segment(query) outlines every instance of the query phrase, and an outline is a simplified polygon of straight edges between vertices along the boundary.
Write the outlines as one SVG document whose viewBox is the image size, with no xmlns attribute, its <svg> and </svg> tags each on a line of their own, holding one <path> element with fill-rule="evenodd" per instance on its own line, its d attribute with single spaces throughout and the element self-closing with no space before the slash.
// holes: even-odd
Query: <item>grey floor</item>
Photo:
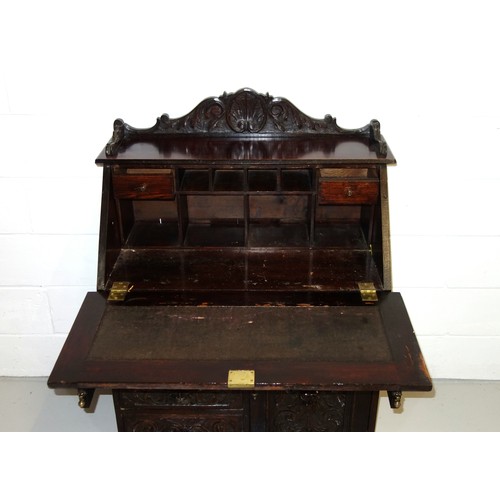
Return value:
<svg viewBox="0 0 500 500">
<path fill-rule="evenodd" d="M 434 390 L 429 393 L 404 393 L 403 410 L 391 410 L 385 392 L 381 395 L 376 430 L 380 432 L 454 431 L 455 432 L 500 431 L 500 381 L 472 381 L 434 380 Z M 91 410 L 83 410 L 78 407 L 76 393 L 71 391 L 55 391 L 46 387 L 46 378 L 0 378 L 0 431 L 23 432 L 29 431 L 38 432 L 48 431 L 103 432 L 116 431 L 116 426 L 111 393 L 98 393 Z"/>
</svg>

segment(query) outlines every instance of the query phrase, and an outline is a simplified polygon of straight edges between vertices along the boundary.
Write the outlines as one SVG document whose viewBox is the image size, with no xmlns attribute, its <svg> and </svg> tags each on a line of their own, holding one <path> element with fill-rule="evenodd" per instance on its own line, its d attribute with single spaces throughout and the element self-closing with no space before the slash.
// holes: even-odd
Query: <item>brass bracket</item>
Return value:
<svg viewBox="0 0 500 500">
<path fill-rule="evenodd" d="M 228 375 L 227 385 L 229 389 L 246 388 L 255 388 L 255 370 L 229 370 Z"/>
<path fill-rule="evenodd" d="M 370 303 L 377 302 L 378 300 L 375 285 L 371 282 L 359 282 L 358 285 L 360 291 L 361 297 L 363 302 Z"/>
<path fill-rule="evenodd" d="M 390 406 L 393 409 L 397 409 L 401 408 L 402 392 L 400 391 L 387 391 L 388 396 L 389 400 Z"/>
<path fill-rule="evenodd" d="M 85 408 L 89 408 L 91 404 L 95 389 L 78 389 L 78 397 L 79 399 L 78 406 L 83 409 Z"/>
<path fill-rule="evenodd" d="M 124 301 L 128 292 L 132 289 L 129 282 L 113 282 L 108 298 L 108 301 Z"/>
</svg>

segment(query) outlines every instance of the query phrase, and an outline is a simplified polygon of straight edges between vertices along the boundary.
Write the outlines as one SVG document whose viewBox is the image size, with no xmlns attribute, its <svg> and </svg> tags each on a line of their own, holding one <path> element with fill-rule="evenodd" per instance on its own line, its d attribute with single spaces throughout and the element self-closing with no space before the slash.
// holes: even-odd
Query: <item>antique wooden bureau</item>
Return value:
<svg viewBox="0 0 500 500">
<path fill-rule="evenodd" d="M 114 122 L 113 136 L 95 162 L 103 167 L 103 181 L 97 291 L 88 294 L 47 383 L 51 388 L 77 388 L 81 408 L 89 408 L 95 388 L 112 389 L 119 430 L 190 431 L 374 431 L 380 390 L 388 391 L 391 407 L 400 407 L 402 391 L 430 391 L 431 382 L 400 293 L 391 292 L 387 165 L 396 163 L 376 120 L 357 130 L 339 128 L 334 118 L 312 119 L 287 100 L 244 89 L 203 101 L 188 114 L 175 120 L 164 114 L 151 129 L 135 129 L 119 119 Z"/>
</svg>

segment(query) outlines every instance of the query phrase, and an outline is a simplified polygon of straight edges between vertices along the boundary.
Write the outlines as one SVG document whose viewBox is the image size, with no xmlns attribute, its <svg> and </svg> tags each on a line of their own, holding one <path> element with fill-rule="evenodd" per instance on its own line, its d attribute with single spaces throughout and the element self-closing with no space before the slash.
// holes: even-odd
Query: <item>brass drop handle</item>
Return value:
<svg viewBox="0 0 500 500">
<path fill-rule="evenodd" d="M 137 192 L 143 193 L 147 190 L 147 186 L 148 187 L 146 183 L 144 183 L 139 186 L 135 188 L 136 193 Z"/>
<path fill-rule="evenodd" d="M 344 191 L 345 195 L 348 197 L 352 197 L 353 193 L 353 192 L 350 186 L 347 186 Z"/>
</svg>

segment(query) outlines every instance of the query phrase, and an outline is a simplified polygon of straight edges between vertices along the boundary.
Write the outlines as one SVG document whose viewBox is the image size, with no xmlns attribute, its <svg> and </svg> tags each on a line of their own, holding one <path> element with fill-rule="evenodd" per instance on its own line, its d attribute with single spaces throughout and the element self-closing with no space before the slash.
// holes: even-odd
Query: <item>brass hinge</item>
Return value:
<svg viewBox="0 0 500 500">
<path fill-rule="evenodd" d="M 125 301 L 126 295 L 132 288 L 129 282 L 113 282 L 108 298 L 108 301 Z"/>
<path fill-rule="evenodd" d="M 251 388 L 255 387 L 255 370 L 229 370 L 228 375 L 227 385 L 229 389 L 244 388 Z"/>
<path fill-rule="evenodd" d="M 363 302 L 370 303 L 377 302 L 378 300 L 375 285 L 371 282 L 359 282 L 358 285 L 360 291 L 361 297 Z"/>
</svg>

